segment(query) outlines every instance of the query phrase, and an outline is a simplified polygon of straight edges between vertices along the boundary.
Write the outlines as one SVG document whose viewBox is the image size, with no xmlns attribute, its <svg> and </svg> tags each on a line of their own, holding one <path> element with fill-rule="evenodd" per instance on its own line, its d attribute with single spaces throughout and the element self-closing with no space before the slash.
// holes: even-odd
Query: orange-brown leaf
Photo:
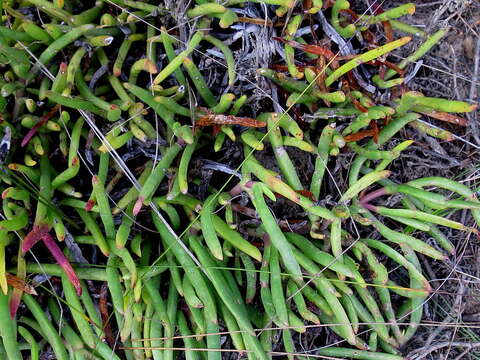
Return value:
<svg viewBox="0 0 480 360">
<path fill-rule="evenodd" d="M 467 124 L 467 120 L 459 116 L 454 114 L 436 111 L 431 111 L 427 112 L 423 111 L 420 113 L 424 114 L 441 121 L 447 122 L 461 126 L 466 126 Z"/>
<path fill-rule="evenodd" d="M 368 109 L 361 104 L 357 99 L 352 99 L 352 103 L 356 109 L 364 113 L 368 112 Z"/>
<path fill-rule="evenodd" d="M 392 42 L 394 40 L 393 31 L 392 27 L 389 21 L 383 21 L 382 24 L 384 29 L 385 35 L 386 38 L 388 42 Z"/>
<path fill-rule="evenodd" d="M 99 304 L 99 310 L 101 315 L 102 323 L 102 327 L 104 330 L 106 339 L 108 344 L 113 348 L 115 345 L 115 338 L 111 329 L 110 320 L 111 316 L 109 315 L 108 306 L 108 285 L 106 282 L 101 285 Z"/>
<path fill-rule="evenodd" d="M 378 143 L 378 139 L 379 131 L 376 120 L 372 120 L 370 123 L 370 126 L 373 132 L 373 139 L 375 143 Z"/>
<path fill-rule="evenodd" d="M 292 40 L 288 40 L 278 37 L 273 37 L 272 39 L 276 40 L 288 45 L 292 46 L 292 47 L 303 51 L 311 54 L 324 56 L 328 59 L 330 60 L 335 57 L 335 54 L 330 50 L 324 47 L 316 45 L 306 45 Z"/>
<path fill-rule="evenodd" d="M 259 121 L 255 119 L 247 117 L 239 117 L 231 115 L 215 114 L 206 114 L 199 117 L 196 121 L 195 126 L 204 126 L 227 125 L 240 125 L 250 127 L 265 127 L 266 123 L 262 121 Z"/>
<path fill-rule="evenodd" d="M 37 292 L 36 292 L 34 287 L 28 284 L 22 279 L 21 279 L 16 276 L 6 273 L 6 277 L 8 285 L 12 286 L 13 288 L 18 289 L 28 294 L 33 295 L 37 295 Z"/>
<path fill-rule="evenodd" d="M 316 81 L 316 83 L 320 90 L 324 92 L 328 92 L 328 89 L 325 83 L 325 80 L 326 76 L 325 71 L 327 64 L 324 56 L 320 56 L 317 60 L 315 70 L 317 74 Z M 328 107 L 329 106 L 330 106 L 328 101 L 325 101 Z"/>
<path fill-rule="evenodd" d="M 375 134 L 374 130 L 373 129 L 369 129 L 367 130 L 363 130 L 353 134 L 351 134 L 344 136 L 345 143 L 346 142 L 353 142 L 358 141 L 370 136 L 374 136 Z"/>
<path fill-rule="evenodd" d="M 314 202 L 316 201 L 315 197 L 313 193 L 307 190 L 296 190 L 297 193 L 309 199 Z"/>
<path fill-rule="evenodd" d="M 379 60 L 378 59 L 367 63 L 373 65 L 377 66 L 384 65 L 388 68 L 393 70 L 399 74 L 400 76 L 404 76 L 405 72 L 406 71 L 400 68 L 395 64 L 391 62 L 387 61 Z"/>
<path fill-rule="evenodd" d="M 262 26 L 266 26 L 270 27 L 274 25 L 273 24 L 271 20 L 267 19 L 256 18 L 242 17 L 238 17 L 237 21 L 240 22 L 253 24 Z"/>
</svg>

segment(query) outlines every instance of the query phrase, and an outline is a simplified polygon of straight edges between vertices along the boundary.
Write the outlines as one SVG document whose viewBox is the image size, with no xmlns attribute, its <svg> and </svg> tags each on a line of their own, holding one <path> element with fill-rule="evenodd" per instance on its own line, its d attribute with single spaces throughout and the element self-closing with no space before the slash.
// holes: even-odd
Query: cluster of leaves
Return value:
<svg viewBox="0 0 480 360">
<path fill-rule="evenodd" d="M 401 348 L 414 335 L 422 316 L 422 304 L 432 291 L 416 253 L 442 261 L 456 249 L 441 230 L 445 227 L 476 234 L 476 229 L 445 217 L 448 211 L 468 209 L 477 225 L 480 220 L 480 203 L 466 186 L 440 177 L 420 178 L 401 185 L 389 180 L 389 166 L 413 142 L 407 139 L 389 150 L 389 143 L 407 124 L 431 136 L 452 141 L 452 134 L 419 120 L 422 115 L 463 126 L 466 120 L 455 114 L 474 111 L 475 105 L 431 97 L 407 89 L 405 72 L 446 34 L 447 28 L 429 35 L 396 19 L 415 12 L 413 3 L 386 10 L 374 5 L 372 15 L 353 11 L 348 0 L 311 0 L 297 6 L 295 0 L 230 0 L 223 4 L 199 0 L 172 16 L 172 10 L 153 1 L 107 0 L 89 4 L 73 0 L 4 0 L 0 30 L 2 162 L 2 217 L 0 224 L 0 352 L 2 358 L 21 359 L 23 350 L 33 359 L 52 350 L 57 359 L 172 359 L 182 351 L 187 359 L 218 359 L 228 352 L 246 353 L 249 358 L 267 359 L 276 355 L 301 358 L 312 357 L 401 360 Z M 237 74 L 231 28 L 239 24 L 270 28 L 280 36 L 273 38 L 283 60 L 257 71 L 283 98 L 269 96 L 270 112 L 253 113 L 251 93 L 243 92 Z M 325 198 L 329 160 L 346 151 L 353 154 L 346 184 L 339 184 L 338 194 Z M 315 352 L 301 353 L 296 335 L 320 326 L 342 346 L 331 346 L 326 336 Z M 221 59 L 208 58 L 226 69 L 225 80 L 208 81 L 197 59 L 206 56 L 205 47 Z M 390 53 L 410 42 L 412 36 L 424 39 L 421 46 L 398 64 L 391 62 Z M 315 163 L 311 179 L 305 179 L 295 167 L 290 154 L 299 154 Z M 276 203 L 296 214 L 280 220 L 270 210 Z M 379 205 L 390 195 L 402 196 L 396 208 Z M 232 149 L 241 151 L 235 161 L 215 162 Z M 179 32 L 159 25 L 177 19 Z M 423 242 L 422 232 L 435 239 L 435 245 Z M 41 252 L 40 240 L 57 264 Z M 264 11 L 263 18 L 244 15 Z M 266 154 L 273 154 L 273 164 L 265 162 Z M 410 35 L 394 39 L 397 32 Z M 51 288 L 39 284 L 47 279 Z"/>
</svg>

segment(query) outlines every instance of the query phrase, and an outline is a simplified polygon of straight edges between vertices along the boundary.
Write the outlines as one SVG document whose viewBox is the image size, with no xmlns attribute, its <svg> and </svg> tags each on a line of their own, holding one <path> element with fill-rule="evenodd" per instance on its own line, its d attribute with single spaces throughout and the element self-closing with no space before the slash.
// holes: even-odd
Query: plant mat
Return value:
<svg viewBox="0 0 480 360">
<path fill-rule="evenodd" d="M 477 116 L 474 104 L 478 102 L 478 2 L 437 2 L 413 4 L 390 2 L 332 1 L 299 3 L 280 1 L 274 5 L 231 1 L 223 5 L 205 2 L 165 1 L 162 5 L 131 1 L 69 2 L 34 1 L 4 3 L 1 58 L 3 67 L 3 198 L 1 294 L 3 357 L 60 358 L 233 358 L 250 357 L 402 359 L 475 357 L 478 340 L 476 307 L 478 268 L 476 213 Z M 391 65 L 407 58 L 441 29 L 446 31 L 419 58 L 399 68 Z M 350 62 L 350 48 L 365 64 Z M 414 33 L 406 24 L 414 24 L 426 33 Z M 440 224 L 441 234 L 432 234 L 432 224 Z"/>
<path fill-rule="evenodd" d="M 470 344 L 478 343 L 478 330 L 474 325 L 478 320 L 477 311 L 479 292 L 478 283 L 469 276 L 478 277 L 478 239 L 467 239 L 452 233 L 448 235 L 462 250 L 452 264 L 445 266 L 438 263 L 430 264 L 430 278 L 437 279 L 437 284 L 441 286 L 436 296 L 426 303 L 429 316 L 425 322 L 440 323 L 439 327 L 426 327 L 420 330 L 418 338 L 410 344 L 407 350 L 407 358 L 476 359 L 479 355 Z M 417 6 L 416 17 L 409 23 L 430 25 L 438 21 L 443 21 L 449 24 L 452 31 L 437 48 L 424 58 L 424 65 L 417 74 L 411 86 L 416 89 L 432 96 L 442 92 L 449 98 L 478 100 L 479 95 L 478 90 L 478 60 L 478 3 L 474 2 L 425 2 Z M 476 173 L 477 169 L 478 141 L 475 137 L 478 111 L 467 116 L 472 131 L 456 133 L 463 138 L 453 142 L 442 142 L 440 147 L 425 136 L 422 149 L 436 150 L 435 160 L 428 159 L 427 153 L 422 152 L 423 156 L 413 155 L 400 167 L 409 179 L 432 172 L 453 178 L 469 174 L 465 179 L 472 188 L 477 188 Z M 464 274 L 457 273 L 458 267 L 465 269 Z M 425 163 L 417 160 L 425 157 L 429 160 Z M 458 219 L 466 219 L 464 214 L 458 214 Z M 449 125 L 441 124 L 444 128 L 449 129 Z M 431 123 L 436 123 L 434 119 L 430 119 Z M 425 265 L 429 260 L 423 259 Z M 462 139 L 472 143 L 464 143 Z"/>
</svg>

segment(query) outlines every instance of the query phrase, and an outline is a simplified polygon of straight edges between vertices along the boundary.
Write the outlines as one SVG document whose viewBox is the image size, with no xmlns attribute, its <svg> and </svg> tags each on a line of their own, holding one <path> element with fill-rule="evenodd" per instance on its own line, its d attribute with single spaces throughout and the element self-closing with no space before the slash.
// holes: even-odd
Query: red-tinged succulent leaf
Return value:
<svg viewBox="0 0 480 360">
<path fill-rule="evenodd" d="M 7 283 L 14 288 L 9 304 L 10 314 L 13 320 L 15 316 L 21 302 L 23 292 L 32 295 L 38 295 L 34 287 L 28 284 L 22 279 L 16 276 L 6 273 Z"/>
<path fill-rule="evenodd" d="M 48 232 L 42 239 L 44 243 L 47 247 L 59 265 L 63 269 L 69 280 L 76 289 L 77 295 L 81 296 L 82 290 L 81 285 L 78 277 L 77 276 L 68 260 L 60 248 L 56 243 L 54 239 L 53 239 Z"/>
<path fill-rule="evenodd" d="M 221 125 L 215 125 L 214 124 L 212 133 L 215 138 L 221 130 Z"/>
<path fill-rule="evenodd" d="M 28 251 L 38 242 L 43 239 L 43 237 L 49 233 L 49 227 L 46 225 L 34 225 L 33 229 L 31 230 L 23 240 L 22 245 L 22 251 L 24 254 Z"/>
<path fill-rule="evenodd" d="M 12 319 L 15 318 L 16 313 L 19 307 L 21 301 L 22 293 L 20 292 L 16 293 L 13 293 L 9 304 L 10 316 L 11 314 Z"/>
<path fill-rule="evenodd" d="M 95 205 L 95 201 L 91 199 L 89 200 L 88 200 L 84 208 L 85 211 L 91 211 L 94 205 Z"/>
<path fill-rule="evenodd" d="M 2 199 L 3 199 L 7 198 L 8 194 L 11 190 L 12 188 L 10 187 L 6 189 L 2 192 Z"/>
<path fill-rule="evenodd" d="M 144 199 L 145 201 L 144 197 L 140 196 L 137 200 L 134 206 L 133 211 L 133 215 L 136 216 L 140 211 L 143 205 Z"/>
</svg>

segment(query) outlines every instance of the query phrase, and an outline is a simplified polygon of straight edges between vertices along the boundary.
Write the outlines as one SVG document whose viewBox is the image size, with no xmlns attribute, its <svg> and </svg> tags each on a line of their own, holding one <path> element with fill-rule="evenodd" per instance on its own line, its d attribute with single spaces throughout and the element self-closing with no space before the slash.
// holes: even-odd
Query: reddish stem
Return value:
<svg viewBox="0 0 480 360">
<path fill-rule="evenodd" d="M 369 203 L 361 202 L 360 201 L 361 206 L 366 209 L 374 212 L 378 212 L 378 211 L 377 207 Z"/>
<path fill-rule="evenodd" d="M 249 217 L 252 218 L 258 218 L 258 215 L 255 209 L 250 208 L 236 203 L 232 203 L 231 206 L 233 211 Z"/>
<path fill-rule="evenodd" d="M 236 184 L 229 192 L 230 196 L 234 197 L 239 195 L 244 191 L 241 184 L 239 183 L 240 184 Z M 255 182 L 251 181 L 246 182 L 243 186 L 247 188 L 251 188 Z"/>
<path fill-rule="evenodd" d="M 60 105 L 56 104 L 52 110 L 41 118 L 38 123 L 33 126 L 28 132 L 22 140 L 21 144 L 21 148 L 22 147 L 26 146 L 33 136 L 37 133 L 38 129 L 48 121 L 56 112 L 59 108 Z"/>
<path fill-rule="evenodd" d="M 388 194 L 387 190 L 385 188 L 381 188 L 379 189 L 374 191 L 367 194 L 358 200 L 363 207 L 365 207 L 364 204 L 367 204 L 378 197 L 380 197 Z"/>
</svg>

